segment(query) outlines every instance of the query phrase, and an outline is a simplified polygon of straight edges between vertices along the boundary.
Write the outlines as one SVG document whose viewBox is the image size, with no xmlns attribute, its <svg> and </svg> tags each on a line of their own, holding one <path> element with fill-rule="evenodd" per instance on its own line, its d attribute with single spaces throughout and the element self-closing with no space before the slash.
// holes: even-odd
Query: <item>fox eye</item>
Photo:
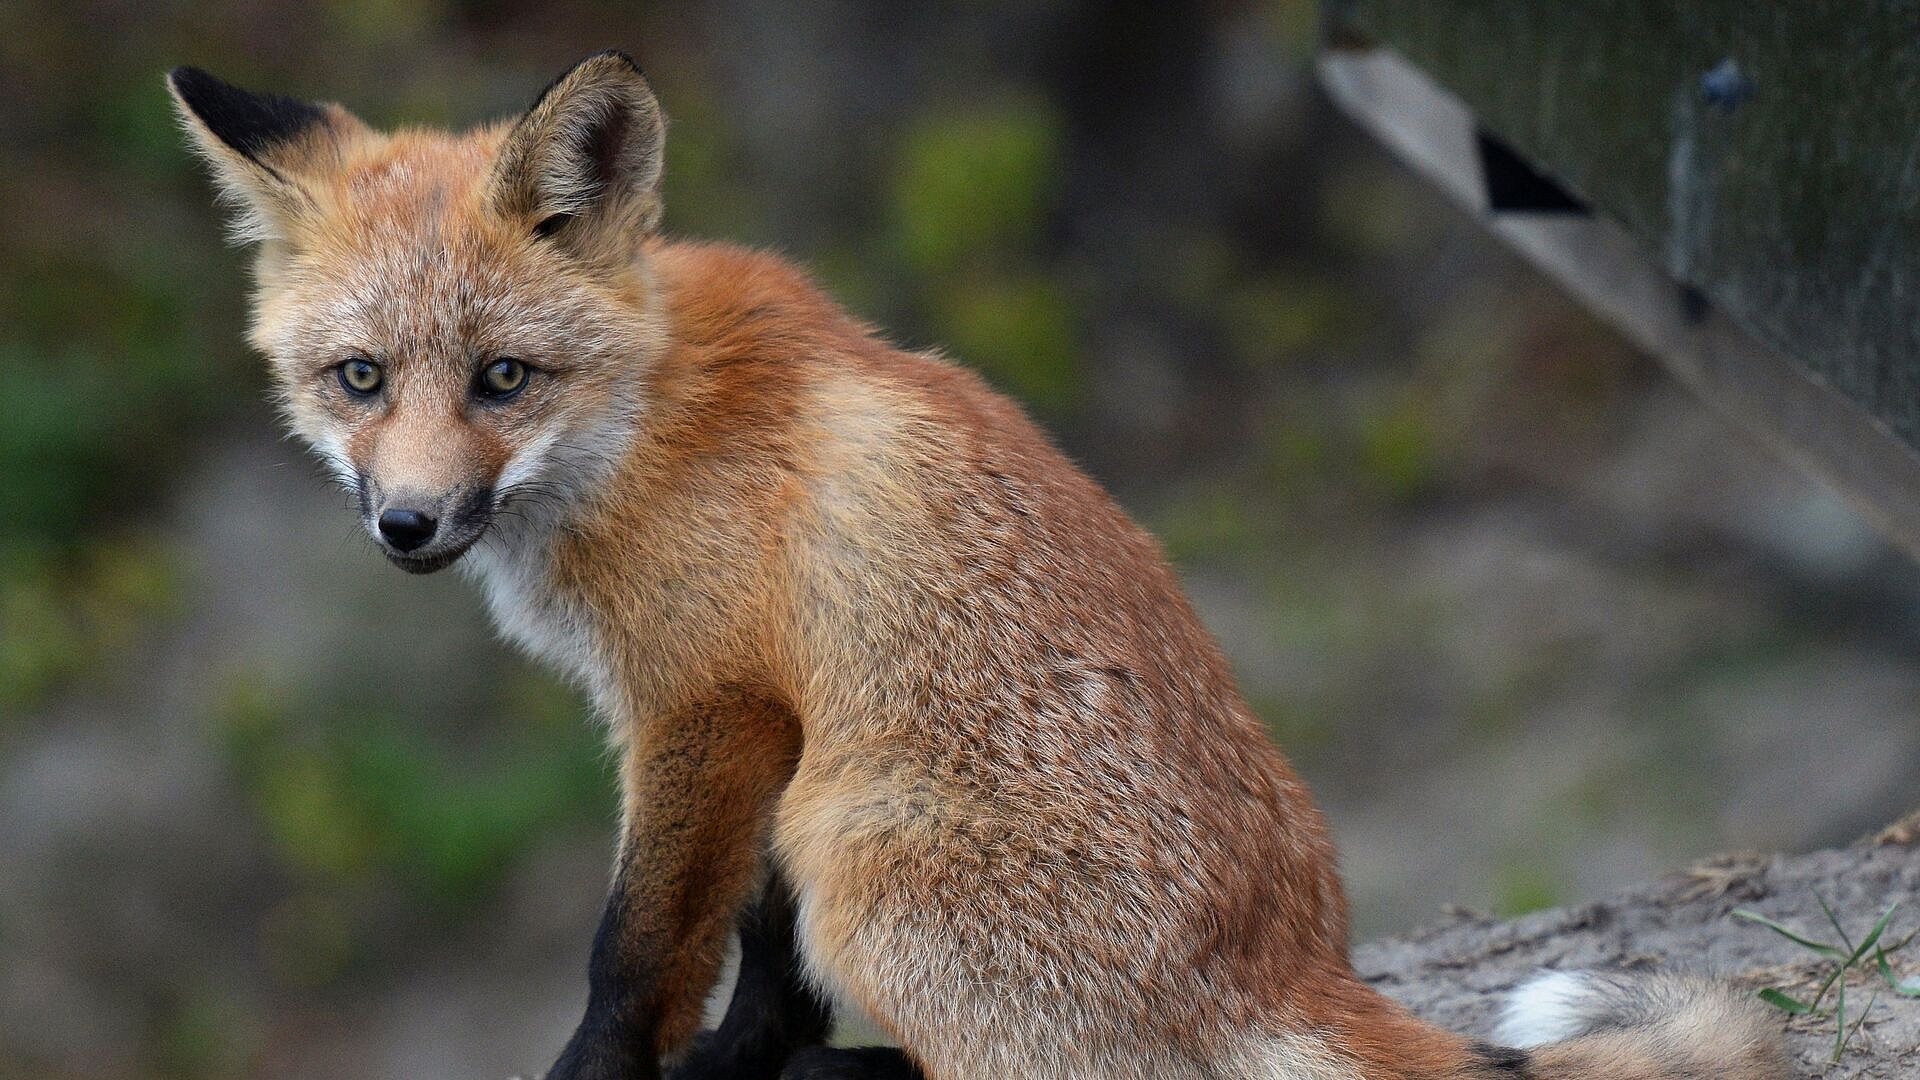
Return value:
<svg viewBox="0 0 1920 1080">
<path fill-rule="evenodd" d="M 342 387 L 351 394 L 362 397 L 370 396 L 380 389 L 384 380 L 384 370 L 377 364 L 365 358 L 355 357 L 340 364 L 336 370 Z"/>
<path fill-rule="evenodd" d="M 528 368 L 522 361 L 512 358 L 501 358 L 487 365 L 480 374 L 477 389 L 482 396 L 496 400 L 504 400 L 515 396 L 526 384 L 528 377 Z"/>
</svg>

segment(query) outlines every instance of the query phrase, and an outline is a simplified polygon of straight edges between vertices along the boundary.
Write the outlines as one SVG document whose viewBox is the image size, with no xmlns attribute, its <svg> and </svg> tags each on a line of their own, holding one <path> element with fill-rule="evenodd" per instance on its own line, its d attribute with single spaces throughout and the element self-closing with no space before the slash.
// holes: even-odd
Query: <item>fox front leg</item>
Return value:
<svg viewBox="0 0 1920 1080">
<path fill-rule="evenodd" d="M 794 902 L 787 883 L 774 872 L 757 900 L 743 913 L 739 924 L 740 964 L 728 1009 L 718 1028 L 698 1036 L 687 1058 L 669 1072 L 670 1080 L 777 1080 L 788 1058 L 798 1049 L 825 1043 L 833 1023 L 831 1007 L 804 978 L 796 946 Z"/>
<path fill-rule="evenodd" d="M 717 980 L 728 938 L 761 873 L 761 852 L 772 805 L 792 773 L 799 749 L 798 727 L 791 714 L 776 703 L 733 690 L 635 727 L 627 733 L 623 766 L 623 832 L 617 869 L 591 953 L 588 1010 L 546 1080 L 657 1080 L 660 1060 L 685 1049 L 698 1028 L 705 999 Z"/>
<path fill-rule="evenodd" d="M 740 927 L 741 961 L 729 1007 L 718 1029 L 701 1034 L 687 1058 L 668 1074 L 672 1080 L 924 1080 L 920 1072 L 901 1051 L 890 1048 L 833 1049 L 823 1046 L 833 1027 L 832 1007 L 805 976 L 798 951 L 794 904 L 790 887 L 776 871 L 758 900 L 742 916 Z"/>
<path fill-rule="evenodd" d="M 901 1050 L 891 1047 L 834 1048 L 830 1047 L 814 1047 L 797 1052 L 779 1075 L 779 1080 L 925 1080 L 922 1072 Z"/>
</svg>

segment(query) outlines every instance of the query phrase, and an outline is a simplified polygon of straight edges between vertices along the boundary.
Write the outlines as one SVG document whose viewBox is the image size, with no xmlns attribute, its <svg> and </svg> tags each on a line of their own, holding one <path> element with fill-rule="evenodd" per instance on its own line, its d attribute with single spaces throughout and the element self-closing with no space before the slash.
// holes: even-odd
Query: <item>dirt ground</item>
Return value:
<svg viewBox="0 0 1920 1080">
<path fill-rule="evenodd" d="M 1491 1032 L 1504 993 L 1541 968 L 1707 972 L 1754 989 L 1773 986 L 1806 1001 L 1827 970 L 1815 955 L 1767 929 L 1730 916 L 1737 907 L 1751 910 L 1822 940 L 1833 937 L 1819 900 L 1827 903 L 1856 942 L 1895 900 L 1905 901 L 1883 940 L 1898 941 L 1920 921 L 1920 812 L 1852 846 L 1795 857 L 1740 855 L 1709 860 L 1689 871 L 1591 903 L 1535 913 L 1506 923 L 1466 912 L 1423 930 L 1366 944 L 1356 950 L 1356 967 L 1374 985 L 1439 1025 L 1482 1036 Z M 1840 1059 L 1833 1062 L 1834 1019 L 1781 1016 L 1800 1075 L 1837 1080 L 1920 1076 L 1920 1001 L 1886 994 L 1883 981 L 1862 974 L 1848 982 L 1850 1011 L 1869 1001 L 1877 984 L 1882 991 Z M 1920 972 L 1920 950 L 1900 952 L 1891 963 L 1898 978 Z"/>
</svg>

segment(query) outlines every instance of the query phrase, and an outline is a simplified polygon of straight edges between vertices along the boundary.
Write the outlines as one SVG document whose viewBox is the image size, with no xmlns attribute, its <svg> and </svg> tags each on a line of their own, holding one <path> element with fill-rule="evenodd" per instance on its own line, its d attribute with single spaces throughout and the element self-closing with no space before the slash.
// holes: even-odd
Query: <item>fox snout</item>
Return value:
<svg viewBox="0 0 1920 1080">
<path fill-rule="evenodd" d="M 403 553 L 410 553 L 423 546 L 431 540 L 437 528 L 437 518 L 419 510 L 412 509 L 390 508 L 381 512 L 376 523 L 377 531 L 387 545 Z"/>
<path fill-rule="evenodd" d="M 474 420 L 474 409 L 459 397 L 465 388 L 448 377 L 451 372 L 422 364 L 391 378 L 381 377 L 380 413 L 366 419 L 342 447 L 356 485 L 363 524 L 386 557 L 403 571 L 426 574 L 449 566 L 487 533 L 500 506 L 499 481 L 512 452 L 501 434 Z"/>
<path fill-rule="evenodd" d="M 387 558 L 406 572 L 429 574 L 450 565 L 485 534 L 493 519 L 493 489 L 478 487 L 436 495 L 399 491 L 384 495 L 363 476 L 360 485 L 363 517 Z"/>
</svg>

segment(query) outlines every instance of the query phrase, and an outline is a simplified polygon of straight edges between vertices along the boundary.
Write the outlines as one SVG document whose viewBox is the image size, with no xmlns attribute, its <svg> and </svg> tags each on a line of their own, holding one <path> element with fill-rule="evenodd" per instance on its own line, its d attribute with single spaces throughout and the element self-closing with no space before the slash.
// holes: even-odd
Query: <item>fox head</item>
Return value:
<svg viewBox="0 0 1920 1080">
<path fill-rule="evenodd" d="M 650 362 L 662 337 L 644 245 L 660 218 L 664 117 L 655 96 L 631 58 L 611 51 L 588 58 L 555 80 L 522 117 L 459 134 L 412 130 L 378 133 L 340 107 L 244 91 L 195 68 L 179 68 L 167 76 L 181 121 L 236 213 L 233 235 L 257 246 L 255 303 L 249 339 L 268 359 L 287 420 L 355 494 L 370 533 L 395 565 L 423 574 L 450 564 L 504 519 L 520 520 L 583 496 L 612 470 L 646 407 Z"/>
</svg>

